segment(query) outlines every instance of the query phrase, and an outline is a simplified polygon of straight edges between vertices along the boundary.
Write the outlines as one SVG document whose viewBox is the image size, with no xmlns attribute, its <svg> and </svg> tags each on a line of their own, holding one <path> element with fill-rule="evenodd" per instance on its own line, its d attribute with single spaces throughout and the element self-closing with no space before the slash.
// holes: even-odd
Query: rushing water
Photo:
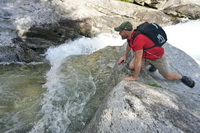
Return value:
<svg viewBox="0 0 200 133">
<path fill-rule="evenodd" d="M 46 81 L 45 77 L 45 73 L 49 70 L 49 66 L 46 64 L 22 64 L 24 65 L 18 64 L 11 64 L 9 65 L 1 65 L 0 68 L 0 84 L 1 82 L 0 89 L 0 133 L 5 133 L 3 132 L 11 133 L 15 133 L 19 132 L 21 133 L 25 132 L 33 127 L 35 121 L 38 121 L 40 118 L 40 114 L 41 106 L 40 102 L 41 102 L 43 98 L 43 94 L 47 88 L 43 88 L 42 86 Z"/>
<path fill-rule="evenodd" d="M 36 65 L 31 66 L 17 66 L 16 69 L 12 70 L 6 67 L 8 69 L 1 69 L 1 76 L 0 80 L 1 84 L 0 89 L 0 132 L 13 133 L 18 132 L 43 133 L 47 132 L 62 133 L 67 132 L 69 127 L 73 122 L 69 117 L 76 119 L 76 115 L 79 115 L 83 108 L 88 97 L 95 93 L 95 87 L 83 95 L 86 97 L 82 97 L 81 101 L 71 102 L 74 98 L 81 96 L 84 90 L 73 88 L 68 89 L 63 85 L 64 81 L 63 75 L 60 71 L 61 65 L 66 57 L 73 55 L 77 55 L 90 54 L 109 45 L 118 46 L 122 45 L 124 42 L 118 35 L 106 34 L 100 34 L 99 36 L 92 38 L 83 37 L 74 41 L 68 42 L 56 47 L 49 48 L 46 54 L 46 57 L 49 61 L 51 65 L 51 69 L 46 74 L 46 81 L 44 78 L 44 71 L 41 71 L 40 66 Z M 200 20 L 195 20 L 171 26 L 165 27 L 165 29 L 168 35 L 168 42 L 173 45 L 183 50 L 197 60 L 200 60 L 199 45 L 198 47 L 199 41 L 198 33 L 200 33 Z M 81 128 L 86 124 L 82 122 L 75 122 Z"/>
<path fill-rule="evenodd" d="M 199 62 L 200 60 L 200 51 L 199 53 L 200 44 L 199 46 L 200 39 L 199 35 L 200 31 L 200 20 L 190 20 L 192 21 L 182 23 L 175 25 L 169 26 L 164 28 L 167 34 L 168 38 L 168 42 L 174 46 L 182 50 L 191 56 Z"/>
<path fill-rule="evenodd" d="M 72 42 L 66 43 L 54 48 L 49 48 L 46 54 L 46 58 L 50 61 L 51 65 L 51 70 L 47 74 L 47 83 L 43 86 L 48 89 L 43 100 L 43 106 L 42 110 L 44 114 L 43 118 L 37 123 L 31 132 L 35 133 L 38 132 L 48 131 L 50 130 L 54 132 L 65 132 L 72 121 L 69 119 L 81 113 L 87 100 L 96 92 L 95 87 L 91 87 L 93 88 L 84 93 L 80 87 L 76 87 L 77 90 L 69 90 L 68 87 L 64 87 L 63 82 L 67 83 L 66 78 L 63 78 L 63 74 L 60 70 L 62 62 L 66 57 L 72 55 L 89 54 L 106 46 L 110 45 L 114 46 L 115 45 L 120 45 L 124 43 L 120 38 L 110 34 L 102 34 L 98 36 L 93 38 L 87 38 L 83 37 Z M 55 105 L 55 101 L 61 101 L 61 102 L 65 101 L 63 106 Z M 86 123 L 82 123 L 76 122 L 78 128 L 82 128 Z M 80 105 L 79 100 L 74 101 L 74 99 L 79 99 L 83 92 L 85 97 L 82 97 Z M 67 96 L 66 91 L 74 95 L 72 95 L 66 99 Z M 59 99 L 63 93 L 66 98 Z M 51 126 L 45 129 L 44 126 Z M 92 84 L 89 78 L 89 82 Z M 75 89 L 74 87 L 70 89 Z M 72 105 L 72 100 L 74 105 Z"/>
</svg>

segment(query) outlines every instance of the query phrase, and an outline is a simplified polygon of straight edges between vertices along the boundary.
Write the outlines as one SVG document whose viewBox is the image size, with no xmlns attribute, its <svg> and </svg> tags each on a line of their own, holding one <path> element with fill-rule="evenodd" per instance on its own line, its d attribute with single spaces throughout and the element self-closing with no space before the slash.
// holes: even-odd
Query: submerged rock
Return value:
<svg viewBox="0 0 200 133">
<path fill-rule="evenodd" d="M 0 46 L 0 62 L 10 63 L 19 62 L 27 62 L 25 63 L 32 62 L 41 62 L 46 61 L 34 51 L 26 46 L 27 45 L 20 45 L 15 47 L 5 46 L 6 47 Z"/>
</svg>

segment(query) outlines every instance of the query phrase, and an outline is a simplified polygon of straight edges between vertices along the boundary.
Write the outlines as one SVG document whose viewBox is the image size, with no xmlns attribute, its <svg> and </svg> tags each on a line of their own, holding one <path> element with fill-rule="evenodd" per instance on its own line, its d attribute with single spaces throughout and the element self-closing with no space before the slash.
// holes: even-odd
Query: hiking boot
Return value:
<svg viewBox="0 0 200 133">
<path fill-rule="evenodd" d="M 191 88 L 193 88 L 195 86 L 195 82 L 189 77 L 185 76 L 183 76 L 181 80 L 183 83 Z"/>
<path fill-rule="evenodd" d="M 154 65 L 150 64 L 151 65 L 149 69 L 150 72 L 155 72 L 157 69 Z"/>
</svg>

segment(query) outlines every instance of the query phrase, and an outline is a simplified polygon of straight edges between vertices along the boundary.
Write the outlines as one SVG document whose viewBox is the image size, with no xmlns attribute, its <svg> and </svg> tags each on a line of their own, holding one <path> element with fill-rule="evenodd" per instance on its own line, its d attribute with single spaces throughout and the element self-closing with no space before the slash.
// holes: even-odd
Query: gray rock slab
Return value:
<svg viewBox="0 0 200 133">
<path fill-rule="evenodd" d="M 142 84 L 135 81 L 134 82 L 122 81 L 112 90 L 103 102 L 90 123 L 87 127 L 84 132 L 87 133 L 100 133 L 104 132 L 121 133 L 143 133 L 148 132 L 173 133 L 194 132 L 199 132 L 200 120 L 200 100 L 199 96 L 184 93 L 160 88 L 153 87 Z"/>
</svg>

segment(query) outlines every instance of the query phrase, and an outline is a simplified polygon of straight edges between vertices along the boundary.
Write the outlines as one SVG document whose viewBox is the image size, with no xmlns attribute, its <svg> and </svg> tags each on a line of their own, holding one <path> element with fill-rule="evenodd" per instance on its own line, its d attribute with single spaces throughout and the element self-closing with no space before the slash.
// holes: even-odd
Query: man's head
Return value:
<svg viewBox="0 0 200 133">
<path fill-rule="evenodd" d="M 131 31 L 133 30 L 132 25 L 130 22 L 126 21 L 127 22 L 123 22 L 120 26 L 114 28 L 115 31 L 118 31 L 122 38 L 123 39 L 127 39 L 129 36 Z"/>
</svg>

